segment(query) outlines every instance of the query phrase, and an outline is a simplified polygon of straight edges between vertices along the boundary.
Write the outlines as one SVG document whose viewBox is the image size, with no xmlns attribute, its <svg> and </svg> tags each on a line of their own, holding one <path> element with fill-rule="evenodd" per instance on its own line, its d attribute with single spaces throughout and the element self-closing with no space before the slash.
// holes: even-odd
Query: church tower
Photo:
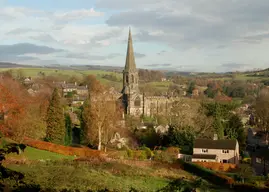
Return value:
<svg viewBox="0 0 269 192">
<path fill-rule="evenodd" d="M 136 68 L 135 58 L 134 53 L 132 40 L 131 29 L 129 29 L 129 34 L 128 41 L 126 58 L 125 67 L 123 71 L 123 87 L 122 91 L 123 97 L 122 96 L 125 113 L 131 115 L 135 116 L 139 116 L 142 115 L 143 111 L 143 97 L 140 93 L 139 88 L 139 83 L 138 85 L 139 80 L 138 71 Z"/>
</svg>

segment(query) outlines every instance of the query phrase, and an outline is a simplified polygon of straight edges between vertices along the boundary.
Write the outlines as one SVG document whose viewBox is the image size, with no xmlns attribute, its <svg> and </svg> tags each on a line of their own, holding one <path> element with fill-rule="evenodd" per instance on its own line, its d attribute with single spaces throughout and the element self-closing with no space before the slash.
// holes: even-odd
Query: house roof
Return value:
<svg viewBox="0 0 269 192">
<path fill-rule="evenodd" d="M 208 154 L 193 154 L 192 158 L 195 159 L 216 159 L 216 155 Z"/>
<path fill-rule="evenodd" d="M 213 149 L 227 149 L 234 150 L 236 147 L 237 140 L 226 140 L 222 139 L 218 140 L 202 139 L 196 139 L 194 143 L 194 148 L 198 148 Z"/>
<path fill-rule="evenodd" d="M 73 88 L 77 88 L 77 85 L 69 83 L 67 84 L 62 84 L 62 87 L 65 88 L 71 88 L 69 89 Z"/>
</svg>

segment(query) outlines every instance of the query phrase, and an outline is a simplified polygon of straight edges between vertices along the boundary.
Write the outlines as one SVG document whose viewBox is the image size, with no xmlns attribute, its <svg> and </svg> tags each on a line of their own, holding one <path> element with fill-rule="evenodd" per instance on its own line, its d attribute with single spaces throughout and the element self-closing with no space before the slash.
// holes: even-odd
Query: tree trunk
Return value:
<svg viewBox="0 0 269 192">
<path fill-rule="evenodd" d="M 101 129 L 99 126 L 98 131 L 98 150 L 101 151 L 102 145 L 102 139 L 101 141 L 102 137 L 101 139 L 102 136 Z"/>
</svg>

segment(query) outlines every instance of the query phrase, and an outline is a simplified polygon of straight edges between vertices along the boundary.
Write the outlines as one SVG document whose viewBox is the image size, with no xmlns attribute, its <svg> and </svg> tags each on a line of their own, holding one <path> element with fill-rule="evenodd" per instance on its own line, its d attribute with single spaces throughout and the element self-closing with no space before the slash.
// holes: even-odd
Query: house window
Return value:
<svg viewBox="0 0 269 192">
<path fill-rule="evenodd" d="M 201 149 L 202 153 L 208 153 L 208 149 L 202 149 L 202 151 Z"/>
<path fill-rule="evenodd" d="M 229 150 L 222 150 L 222 153 L 229 153 Z"/>
<path fill-rule="evenodd" d="M 221 161 L 224 163 L 228 163 L 228 160 L 224 159 Z"/>
</svg>

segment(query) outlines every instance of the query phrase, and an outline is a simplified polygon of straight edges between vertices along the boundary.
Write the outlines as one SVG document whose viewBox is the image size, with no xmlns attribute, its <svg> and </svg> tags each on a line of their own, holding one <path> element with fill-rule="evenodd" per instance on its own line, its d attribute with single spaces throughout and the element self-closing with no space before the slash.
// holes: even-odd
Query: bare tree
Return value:
<svg viewBox="0 0 269 192">
<path fill-rule="evenodd" d="M 98 150 L 102 150 L 102 146 L 104 150 L 105 150 L 114 133 L 115 133 L 119 126 L 119 122 L 121 117 L 121 110 L 117 104 L 116 99 L 112 93 L 97 81 L 95 83 L 91 83 L 92 87 L 91 85 L 89 96 L 89 101 L 88 108 L 83 110 L 86 112 L 82 115 L 86 118 L 84 123 L 87 127 L 85 130 L 87 131 L 86 136 L 87 134 L 87 139 L 91 140 L 91 143 L 98 146 Z"/>
<path fill-rule="evenodd" d="M 257 127 L 258 128 L 264 132 L 266 133 L 266 143 L 268 140 L 269 122 L 269 91 L 267 90 L 266 90 L 261 91 L 261 92 L 256 99 L 256 101 L 254 107 L 254 113 L 255 123 Z"/>
</svg>

